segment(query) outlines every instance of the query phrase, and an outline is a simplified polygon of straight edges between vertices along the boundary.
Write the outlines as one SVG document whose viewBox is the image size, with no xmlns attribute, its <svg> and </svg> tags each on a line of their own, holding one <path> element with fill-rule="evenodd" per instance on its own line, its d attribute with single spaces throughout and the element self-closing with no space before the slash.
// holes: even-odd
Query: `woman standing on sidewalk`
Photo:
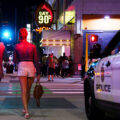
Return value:
<svg viewBox="0 0 120 120">
<path fill-rule="evenodd" d="M 38 63 L 38 59 L 36 47 L 35 45 L 28 42 L 27 41 L 27 37 L 28 33 L 26 29 L 27 28 L 21 28 L 19 33 L 19 37 L 20 43 L 16 44 L 14 54 L 14 62 L 17 63 L 18 63 L 18 74 L 20 82 L 21 88 L 22 100 L 24 108 L 23 111 L 25 114 L 25 116 L 24 116 L 26 119 L 30 117 L 28 109 L 28 104 L 30 97 L 30 90 L 34 81 L 34 79 L 36 71 L 37 71 L 37 82 L 39 82 L 40 78 L 40 71 Z M 36 66 L 36 70 L 35 68 Z"/>
</svg>

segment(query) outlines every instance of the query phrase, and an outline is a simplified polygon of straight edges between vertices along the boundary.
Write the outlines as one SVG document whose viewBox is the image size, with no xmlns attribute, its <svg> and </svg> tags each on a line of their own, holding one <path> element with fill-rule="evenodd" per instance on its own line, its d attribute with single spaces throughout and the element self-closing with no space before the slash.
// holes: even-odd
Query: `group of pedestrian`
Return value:
<svg viewBox="0 0 120 120">
<path fill-rule="evenodd" d="M 24 117 L 27 119 L 31 117 L 30 116 L 28 109 L 28 104 L 30 97 L 30 92 L 32 85 L 34 81 L 35 75 L 37 78 L 37 82 L 40 82 L 40 71 L 38 59 L 36 47 L 34 44 L 27 42 L 27 37 L 28 33 L 26 29 L 27 28 L 21 28 L 19 32 L 19 43 L 15 45 L 14 55 L 13 59 L 15 66 L 18 66 L 18 75 L 20 83 L 21 89 L 21 93 L 23 105 L 24 107 L 22 111 L 24 113 Z M 3 69 L 2 62 L 3 60 L 7 61 L 9 60 L 6 54 L 7 54 L 4 44 L 1 41 L 0 43 L 0 81 L 3 76 Z"/>
<path fill-rule="evenodd" d="M 68 76 L 72 76 L 73 72 L 72 74 L 73 69 L 73 65 L 72 65 L 73 63 L 72 58 L 71 56 L 67 57 L 64 52 L 62 57 L 61 55 L 58 59 L 56 56 L 55 57 L 53 53 L 52 53 L 48 55 L 48 58 L 46 54 L 44 56 L 43 54 L 41 65 L 42 70 L 41 68 L 41 75 L 43 76 L 47 76 L 48 74 L 48 81 L 50 81 L 50 75 L 51 77 L 52 82 L 54 77 L 54 76 L 59 77 L 59 76 L 63 77 L 63 78 Z"/>
</svg>

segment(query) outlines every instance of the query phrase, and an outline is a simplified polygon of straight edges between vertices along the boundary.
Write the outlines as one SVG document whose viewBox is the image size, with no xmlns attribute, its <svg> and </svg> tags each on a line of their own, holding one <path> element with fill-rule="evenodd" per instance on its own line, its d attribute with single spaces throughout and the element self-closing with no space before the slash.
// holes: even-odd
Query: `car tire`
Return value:
<svg viewBox="0 0 120 120">
<path fill-rule="evenodd" d="M 94 94 L 92 92 L 92 90 L 91 90 L 89 85 L 85 85 L 84 87 L 86 88 L 84 88 L 85 92 L 84 90 L 85 98 L 85 110 L 88 120 L 103 120 L 105 119 L 104 115 L 105 116 L 104 112 L 98 109 L 95 105 L 95 101 Z"/>
</svg>

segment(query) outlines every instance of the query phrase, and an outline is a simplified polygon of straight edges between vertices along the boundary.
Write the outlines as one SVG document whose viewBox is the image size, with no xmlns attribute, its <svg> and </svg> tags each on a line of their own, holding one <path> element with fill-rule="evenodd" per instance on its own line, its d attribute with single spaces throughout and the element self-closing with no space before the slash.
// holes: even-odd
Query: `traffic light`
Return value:
<svg viewBox="0 0 120 120">
<path fill-rule="evenodd" d="M 92 34 L 90 37 L 90 41 L 93 42 L 98 42 L 98 35 Z"/>
</svg>

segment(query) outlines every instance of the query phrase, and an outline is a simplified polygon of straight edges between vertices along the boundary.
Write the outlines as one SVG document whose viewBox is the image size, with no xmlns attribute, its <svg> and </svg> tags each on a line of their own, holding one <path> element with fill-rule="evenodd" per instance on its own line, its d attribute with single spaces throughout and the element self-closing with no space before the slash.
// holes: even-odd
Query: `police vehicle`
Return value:
<svg viewBox="0 0 120 120">
<path fill-rule="evenodd" d="M 101 59 L 94 62 L 90 65 L 84 80 L 84 87 L 85 105 L 85 109 L 87 117 L 90 120 L 101 120 L 106 119 L 106 116 L 112 116 L 114 119 L 115 120 L 119 118 L 119 120 L 120 120 L 120 53 L 117 53 L 117 54 L 106 56 Z"/>
</svg>

